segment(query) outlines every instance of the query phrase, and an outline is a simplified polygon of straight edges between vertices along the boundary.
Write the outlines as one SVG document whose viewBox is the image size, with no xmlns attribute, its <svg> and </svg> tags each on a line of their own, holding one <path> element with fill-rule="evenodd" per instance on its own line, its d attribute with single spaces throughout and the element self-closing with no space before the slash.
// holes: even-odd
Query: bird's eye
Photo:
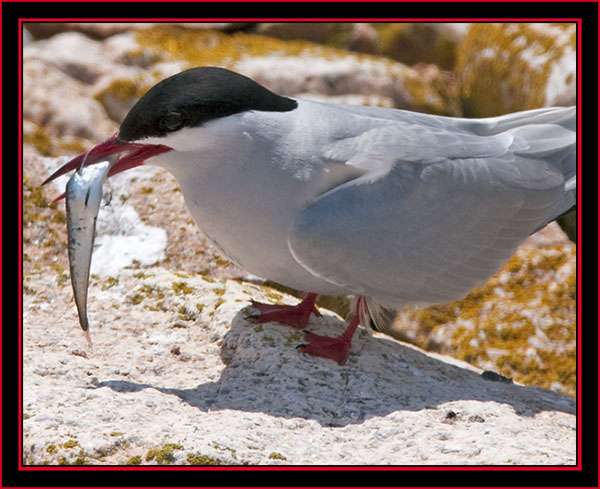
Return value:
<svg viewBox="0 0 600 489">
<path fill-rule="evenodd" d="M 183 119 L 181 114 L 177 112 L 171 112 L 160 120 L 160 125 L 161 129 L 168 131 L 174 131 L 180 128 L 183 123 Z"/>
</svg>

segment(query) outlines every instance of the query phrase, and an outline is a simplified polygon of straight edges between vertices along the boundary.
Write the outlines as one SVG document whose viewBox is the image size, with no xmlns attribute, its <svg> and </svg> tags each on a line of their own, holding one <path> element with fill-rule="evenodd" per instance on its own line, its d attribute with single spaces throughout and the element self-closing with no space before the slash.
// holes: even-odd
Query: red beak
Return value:
<svg viewBox="0 0 600 489">
<path fill-rule="evenodd" d="M 129 169 L 142 165 L 146 159 L 172 150 L 173 149 L 165 145 L 151 144 L 144 144 L 119 141 L 117 132 L 107 140 L 95 146 L 89 150 L 77 156 L 61 167 L 42 183 L 42 186 L 50 182 L 68 172 L 79 168 L 83 166 L 89 166 L 105 160 L 108 156 L 119 153 L 125 153 L 111 168 L 108 173 L 108 177 Z M 64 193 L 52 202 L 56 202 L 64 198 Z"/>
</svg>

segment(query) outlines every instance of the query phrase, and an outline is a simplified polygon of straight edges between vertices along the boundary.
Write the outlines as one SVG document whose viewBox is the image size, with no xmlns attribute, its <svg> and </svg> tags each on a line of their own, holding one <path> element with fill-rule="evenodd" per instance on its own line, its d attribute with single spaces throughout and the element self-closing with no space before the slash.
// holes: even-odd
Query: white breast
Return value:
<svg viewBox="0 0 600 489">
<path fill-rule="evenodd" d="M 301 117 L 290 118 L 288 114 L 261 112 L 258 125 L 256 116 L 250 113 L 223 118 L 162 141 L 176 150 L 148 161 L 163 167 L 172 173 L 180 185 L 188 208 L 196 223 L 223 254 L 251 273 L 297 289 L 327 294 L 342 294 L 342 290 L 307 271 L 294 259 L 289 250 L 287 239 L 289 227 L 299 211 L 324 191 L 348 179 L 344 169 L 327 165 L 319 158 L 300 156 L 312 151 L 298 151 L 298 145 L 306 142 L 294 140 L 294 134 L 306 134 L 306 130 L 294 132 L 294 124 L 301 124 Z"/>
</svg>

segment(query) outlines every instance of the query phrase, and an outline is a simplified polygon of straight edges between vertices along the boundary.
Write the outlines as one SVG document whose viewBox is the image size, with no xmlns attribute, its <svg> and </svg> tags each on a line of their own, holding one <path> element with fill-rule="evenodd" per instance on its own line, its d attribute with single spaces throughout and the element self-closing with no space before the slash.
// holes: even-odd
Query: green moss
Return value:
<svg viewBox="0 0 600 489">
<path fill-rule="evenodd" d="M 145 284 L 140 287 L 140 293 L 145 294 L 147 298 L 156 299 L 160 300 L 165 298 L 164 294 L 160 287 L 148 284 Z"/>
<path fill-rule="evenodd" d="M 213 253 L 213 259 L 218 266 L 226 267 L 232 264 L 230 261 L 222 257 L 216 253 Z M 194 224 L 193 220 L 187 224 L 193 225 L 195 225 Z"/>
<path fill-rule="evenodd" d="M 196 454 L 188 453 L 187 456 L 187 460 L 190 465 L 201 466 L 210 466 L 221 465 L 218 461 L 211 457 L 197 453 Z"/>
<path fill-rule="evenodd" d="M 194 288 L 189 286 L 184 282 L 180 282 L 173 282 L 172 285 L 172 289 L 176 294 L 181 295 L 185 295 L 193 293 L 195 290 Z"/>
<path fill-rule="evenodd" d="M 108 277 L 104 282 L 102 285 L 102 290 L 107 290 L 119 284 L 119 280 L 118 277 Z"/>
<path fill-rule="evenodd" d="M 178 308 L 178 314 L 180 319 L 184 321 L 194 321 L 197 317 L 197 313 L 188 309 L 187 308 L 186 306 L 182 306 Z"/>
<path fill-rule="evenodd" d="M 74 466 L 91 465 L 86 459 L 85 455 L 83 451 L 80 451 L 80 452 L 77 457 L 70 462 L 63 456 L 60 457 L 58 461 L 58 465 L 70 465 Z"/>
<path fill-rule="evenodd" d="M 56 209 L 56 204 L 52 204 L 51 208 L 55 209 L 55 211 L 52 215 L 50 220 L 54 223 L 61 224 L 61 225 L 66 224 L 67 219 L 66 218 L 66 213 L 61 211 L 61 210 Z"/>
<path fill-rule="evenodd" d="M 69 449 L 78 446 L 79 444 L 77 441 L 73 440 L 69 440 L 66 442 L 62 444 L 63 448 Z"/>
<path fill-rule="evenodd" d="M 48 205 L 46 194 L 44 188 L 38 185 L 33 184 L 33 183 L 28 175 L 24 175 L 23 180 L 23 185 L 25 190 L 28 191 L 28 201 L 35 206 L 39 208 L 46 208 Z"/>
<path fill-rule="evenodd" d="M 289 347 L 302 341 L 303 339 L 303 334 L 299 331 L 294 331 L 294 332 L 286 337 L 286 341 L 285 346 Z"/>
<path fill-rule="evenodd" d="M 68 280 L 68 276 L 65 270 L 60 264 L 56 263 L 50 266 L 57 274 L 57 284 L 61 286 L 63 286 L 67 284 Z"/>
<path fill-rule="evenodd" d="M 174 459 L 174 451 L 179 450 L 183 450 L 183 446 L 179 444 L 168 443 L 159 449 L 154 449 L 147 452 L 146 457 L 146 461 L 155 460 L 159 464 L 163 465 L 167 465 L 171 463 Z"/>
<path fill-rule="evenodd" d="M 133 456 L 126 461 L 125 465 L 140 465 L 142 461 L 141 457 L 139 456 Z"/>
<path fill-rule="evenodd" d="M 277 452 L 271 452 L 268 457 L 269 459 L 282 460 L 287 460 L 287 458 L 283 455 Z"/>
<path fill-rule="evenodd" d="M 56 454 L 58 450 L 57 451 L 57 447 L 53 444 L 51 444 L 46 447 L 46 452 L 50 454 Z"/>
<path fill-rule="evenodd" d="M 33 288 L 25 285 L 23 287 L 23 293 L 27 295 L 35 295 L 36 293 L 36 289 Z"/>
<path fill-rule="evenodd" d="M 128 301 L 130 304 L 137 305 L 141 303 L 144 300 L 144 296 L 142 294 L 138 293 L 137 293 L 132 296 L 128 297 Z"/>
</svg>

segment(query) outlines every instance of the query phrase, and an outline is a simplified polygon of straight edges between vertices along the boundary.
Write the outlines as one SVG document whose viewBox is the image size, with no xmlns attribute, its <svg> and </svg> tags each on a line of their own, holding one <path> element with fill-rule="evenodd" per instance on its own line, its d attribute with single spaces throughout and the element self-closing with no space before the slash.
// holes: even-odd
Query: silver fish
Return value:
<svg viewBox="0 0 600 489">
<path fill-rule="evenodd" d="M 106 179 L 109 170 L 115 160 L 108 160 L 96 165 L 79 168 L 72 176 L 66 185 L 66 208 L 67 214 L 68 248 L 71 281 L 81 327 L 90 347 L 92 346 L 87 315 L 87 299 L 90 267 L 95 235 L 96 221 L 102 197 L 102 186 Z"/>
</svg>

